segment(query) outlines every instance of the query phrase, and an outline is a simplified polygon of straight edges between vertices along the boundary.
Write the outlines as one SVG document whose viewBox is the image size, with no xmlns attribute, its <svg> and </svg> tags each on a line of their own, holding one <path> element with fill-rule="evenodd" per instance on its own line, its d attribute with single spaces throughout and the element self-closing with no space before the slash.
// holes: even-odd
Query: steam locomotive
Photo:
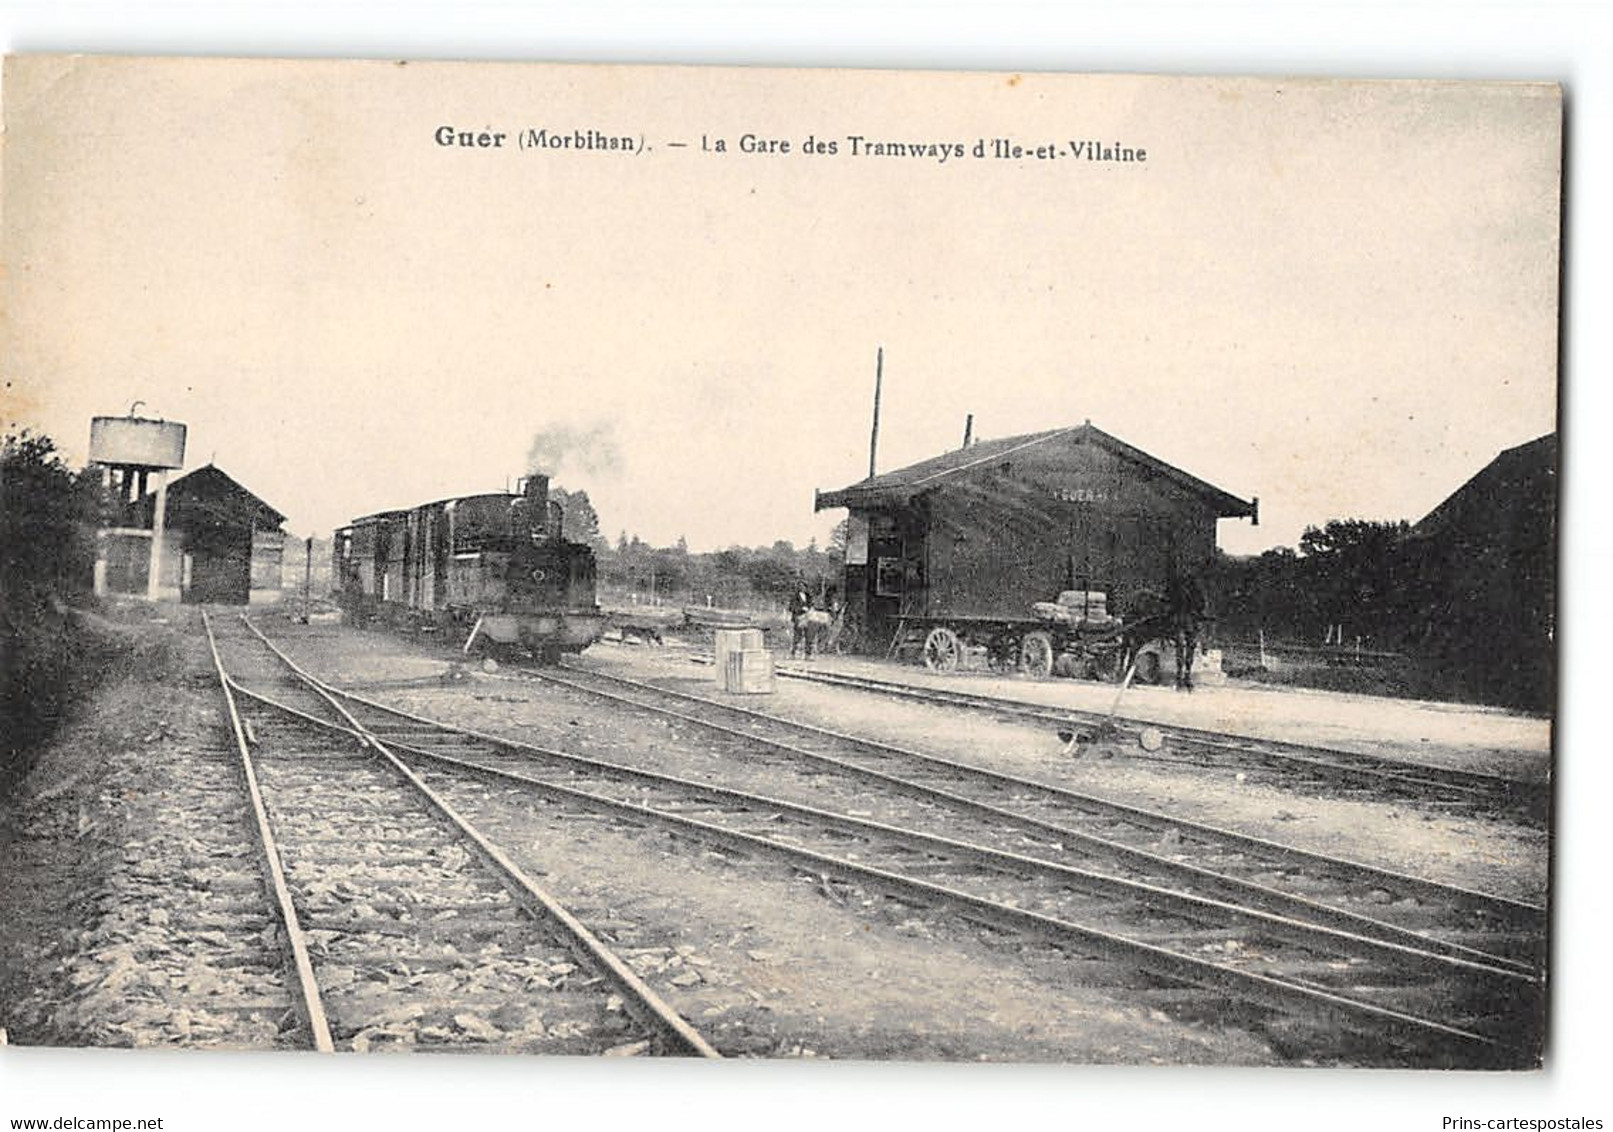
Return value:
<svg viewBox="0 0 1613 1132">
<path fill-rule="evenodd" d="M 382 621 L 417 630 L 444 632 L 488 650 L 527 650 L 545 663 L 556 663 L 563 653 L 580 651 L 599 638 L 605 620 L 597 603 L 595 561 L 591 547 L 564 539 L 562 507 L 548 499 L 549 477 L 535 473 L 524 480 L 519 491 L 473 495 L 360 517 L 334 533 L 333 554 L 337 598 L 349 619 L 358 623 Z"/>
</svg>

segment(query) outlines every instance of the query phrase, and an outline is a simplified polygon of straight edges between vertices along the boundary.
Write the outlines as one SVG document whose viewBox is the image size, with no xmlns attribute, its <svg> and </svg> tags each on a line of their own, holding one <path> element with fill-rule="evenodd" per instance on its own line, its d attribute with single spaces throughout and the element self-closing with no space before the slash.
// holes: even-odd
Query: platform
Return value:
<svg viewBox="0 0 1613 1132">
<path fill-rule="evenodd" d="M 1403 700 L 1231 680 L 1182 692 L 1168 686 L 1130 686 L 1122 696 L 1118 714 L 1131 720 L 1197 728 L 1337 749 L 1543 782 L 1550 774 L 1552 724 L 1550 720 L 1483 706 Z M 922 667 L 839 657 L 819 657 L 809 662 L 812 670 L 870 677 L 1087 712 L 1108 712 L 1116 702 L 1118 685 L 1070 679 L 1034 680 L 985 672 L 932 673 Z"/>
</svg>

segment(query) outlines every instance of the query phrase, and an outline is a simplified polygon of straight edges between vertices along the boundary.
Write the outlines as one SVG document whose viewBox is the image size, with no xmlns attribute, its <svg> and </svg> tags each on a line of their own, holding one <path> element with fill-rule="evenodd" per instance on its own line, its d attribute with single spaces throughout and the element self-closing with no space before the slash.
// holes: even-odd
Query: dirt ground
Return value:
<svg viewBox="0 0 1613 1132">
<path fill-rule="evenodd" d="M 1183 1016 L 1166 995 L 1109 966 L 1023 945 L 782 866 L 718 853 L 657 832 L 568 816 L 509 789 L 454 785 L 453 795 L 531 874 L 623 951 L 635 968 L 726 1053 L 743 1056 L 1157 1063 L 1271 1064 L 1286 1061 L 1280 1042 L 1239 1026 Z M 280 1041 L 276 1012 L 239 1009 L 241 1000 L 272 999 L 275 973 L 256 970 L 230 938 L 205 918 L 243 904 L 242 861 L 220 762 L 218 698 L 193 637 L 181 677 L 111 686 L 47 751 L 0 825 L 0 953 L 0 1021 L 14 1043 L 272 1047 Z M 751 706 L 1377 865 L 1536 902 L 1545 898 L 1547 833 L 1503 822 L 1415 812 L 1409 807 L 1301 796 L 1116 750 L 1069 759 L 1056 737 L 1037 727 L 798 682 L 784 682 Z M 690 777 L 760 776 L 782 792 L 793 788 L 776 768 L 738 767 L 720 745 L 688 728 L 648 725 L 583 698 L 459 662 L 451 652 L 333 626 L 275 626 L 314 671 L 403 707 L 534 742 L 575 747 Z M 711 674 L 677 650 L 598 645 L 583 662 L 717 696 Z M 206 1001 L 232 1001 L 238 1009 L 210 1012 Z"/>
<path fill-rule="evenodd" d="M 1121 713 L 1128 718 L 1334 748 L 1376 756 L 1535 781 L 1545 780 L 1550 768 L 1553 723 L 1545 718 L 1491 707 L 1382 697 L 1319 689 L 1275 686 L 1201 674 L 1195 691 L 1185 696 L 1169 686 L 1132 685 L 1120 700 Z M 917 666 L 894 667 L 862 658 L 815 658 L 812 668 L 889 678 L 897 670 L 903 679 L 922 686 L 959 688 L 970 692 L 1019 699 L 1048 707 L 1108 713 L 1116 704 L 1116 686 L 1094 681 L 1058 679 L 1041 681 L 981 671 L 937 675 Z"/>
<path fill-rule="evenodd" d="M 179 642 L 186 661 L 177 671 L 134 676 L 104 688 L 48 747 L 20 790 L 0 811 L 0 947 L 0 1024 L 16 1044 L 85 1045 L 208 1044 L 249 1048 L 274 1045 L 278 1025 L 273 1009 L 210 1013 L 203 1001 L 282 1000 L 279 972 L 241 963 L 257 946 L 225 932 L 240 925 L 233 911 L 243 892 L 256 903 L 257 866 L 241 839 L 244 807 L 222 750 L 222 715 L 205 658 L 193 639 Z M 156 622 L 139 631 L 167 635 L 175 630 Z"/>
</svg>

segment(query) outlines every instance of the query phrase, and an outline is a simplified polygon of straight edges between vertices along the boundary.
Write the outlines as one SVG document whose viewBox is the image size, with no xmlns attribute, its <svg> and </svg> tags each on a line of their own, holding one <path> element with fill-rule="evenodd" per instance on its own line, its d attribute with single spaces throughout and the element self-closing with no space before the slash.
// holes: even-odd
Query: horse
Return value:
<svg viewBox="0 0 1613 1132">
<path fill-rule="evenodd" d="M 1131 612 L 1123 629 L 1123 672 L 1129 667 L 1148 643 L 1154 640 L 1169 641 L 1174 648 L 1176 666 L 1175 685 L 1178 690 L 1192 691 L 1192 670 L 1199 642 L 1200 626 L 1208 618 L 1206 597 L 1198 581 L 1190 575 L 1172 574 L 1163 593 L 1149 590 L 1140 591 L 1133 600 Z"/>
<path fill-rule="evenodd" d="M 1176 689 L 1193 691 L 1192 670 L 1197 650 L 1200 626 L 1208 617 L 1207 598 L 1198 580 L 1190 574 L 1173 575 L 1168 583 L 1165 596 L 1165 636 L 1173 642 L 1176 656 Z"/>
<path fill-rule="evenodd" d="M 833 622 L 833 615 L 827 611 L 814 608 L 805 612 L 796 628 L 796 638 L 804 643 L 806 657 L 810 658 L 815 653 L 823 653 Z M 792 657 L 794 654 L 794 641 L 792 641 Z"/>
</svg>

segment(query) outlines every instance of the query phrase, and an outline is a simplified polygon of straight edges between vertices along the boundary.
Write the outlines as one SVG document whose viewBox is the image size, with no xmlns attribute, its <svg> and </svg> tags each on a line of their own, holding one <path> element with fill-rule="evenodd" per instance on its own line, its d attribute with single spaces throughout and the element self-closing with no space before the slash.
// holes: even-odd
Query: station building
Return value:
<svg viewBox="0 0 1613 1132">
<path fill-rule="evenodd" d="M 1173 572 L 1200 572 L 1215 553 L 1217 521 L 1223 518 L 1247 518 L 1258 523 L 1258 498 L 1244 501 L 1085 422 L 1080 425 L 980 442 L 835 490 L 815 493 L 815 511 L 843 507 L 849 511 L 844 586 L 847 621 L 859 625 L 865 648 L 880 653 L 904 625 L 930 620 L 1009 619 L 1030 617 L 1032 603 L 1053 601 L 1065 589 L 1105 593 L 1110 611 L 1123 613 L 1142 590 L 1161 592 Z"/>
<path fill-rule="evenodd" d="M 160 536 L 163 541 L 155 597 L 186 602 L 241 605 L 271 603 L 282 599 L 283 515 L 218 468 L 208 465 L 168 483 Z M 120 510 L 101 537 L 104 593 L 148 594 L 150 534 L 135 535 L 159 529 L 152 521 L 157 496 L 149 494 L 135 502 L 113 501 L 112 506 Z"/>
</svg>

